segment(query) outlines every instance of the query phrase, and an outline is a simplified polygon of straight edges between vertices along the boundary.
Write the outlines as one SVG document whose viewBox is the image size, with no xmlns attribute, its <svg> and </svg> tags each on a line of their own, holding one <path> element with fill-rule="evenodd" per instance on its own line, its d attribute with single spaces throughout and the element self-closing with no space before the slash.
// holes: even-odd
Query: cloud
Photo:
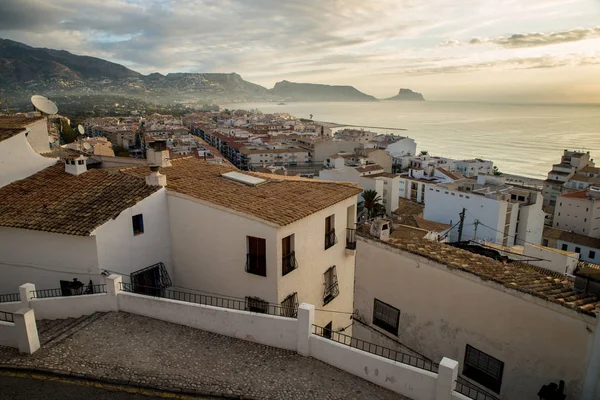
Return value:
<svg viewBox="0 0 600 400">
<path fill-rule="evenodd" d="M 482 38 L 473 38 L 467 43 L 472 45 L 489 44 L 493 44 L 508 48 L 537 47 L 579 41 L 589 39 L 600 38 L 600 26 L 589 28 L 579 28 L 561 32 L 543 33 L 524 33 L 514 34 L 508 37 Z M 455 45 L 460 45 L 459 41 L 448 41 L 442 43 L 441 46 L 447 46 L 449 42 Z"/>
</svg>

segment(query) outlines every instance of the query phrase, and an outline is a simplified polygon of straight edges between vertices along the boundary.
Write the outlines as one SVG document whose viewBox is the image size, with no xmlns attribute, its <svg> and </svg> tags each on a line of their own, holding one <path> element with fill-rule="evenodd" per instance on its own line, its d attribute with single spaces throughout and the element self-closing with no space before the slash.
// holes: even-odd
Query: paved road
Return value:
<svg viewBox="0 0 600 400">
<path fill-rule="evenodd" d="M 34 374 L 4 372 L 0 370 L 0 400 L 77 400 L 81 399 L 88 400 L 147 400 L 151 399 L 160 400 L 170 399 L 174 400 L 181 399 L 193 399 L 197 400 L 200 398 L 167 393 L 146 391 L 142 389 L 112 385 L 105 385 L 84 380 L 66 379 Z"/>
</svg>

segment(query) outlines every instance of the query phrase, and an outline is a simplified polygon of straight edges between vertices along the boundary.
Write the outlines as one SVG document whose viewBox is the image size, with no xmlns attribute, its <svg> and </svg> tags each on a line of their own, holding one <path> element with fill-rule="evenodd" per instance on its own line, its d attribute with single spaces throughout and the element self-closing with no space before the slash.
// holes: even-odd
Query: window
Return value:
<svg viewBox="0 0 600 400">
<path fill-rule="evenodd" d="M 568 249 L 568 244 L 562 244 L 561 250 L 562 249 L 563 251 L 567 251 Z"/>
<path fill-rule="evenodd" d="M 517 195 L 515 194 L 511 194 L 511 198 L 512 200 L 516 200 L 517 199 Z"/>
<path fill-rule="evenodd" d="M 518 201 L 525 201 L 525 197 L 523 196 L 518 196 Z"/>
<path fill-rule="evenodd" d="M 297 293 L 293 293 L 288 296 L 282 301 L 281 306 L 281 315 L 284 316 L 293 318 L 297 317 L 298 305 L 298 300 Z"/>
<path fill-rule="evenodd" d="M 294 235 L 290 235 L 282 239 L 282 277 L 297 268 L 297 262 L 295 257 L 294 244 Z"/>
<path fill-rule="evenodd" d="M 247 254 L 246 271 L 250 273 L 262 276 L 266 276 L 266 239 L 253 237 L 248 236 L 247 238 L 248 250 Z"/>
<path fill-rule="evenodd" d="M 335 215 L 330 215 L 332 216 L 328 216 L 325 220 L 325 250 L 329 249 L 331 247 L 337 243 L 337 239 L 335 233 Z"/>
<path fill-rule="evenodd" d="M 393 334 L 394 335 L 398 336 L 398 330 L 399 322 L 400 310 L 397 309 L 377 299 L 374 300 L 373 319 L 373 324 Z"/>
<path fill-rule="evenodd" d="M 480 351 L 469 345 L 467 345 L 463 370 L 463 375 L 473 380 L 495 392 L 500 394 L 504 364 L 503 362 L 487 354 Z"/>
<path fill-rule="evenodd" d="M 269 306 L 267 302 L 260 298 L 256 297 L 246 297 L 246 310 L 248 311 L 260 313 L 266 313 L 268 312 L 268 308 Z"/>
<path fill-rule="evenodd" d="M 331 321 L 324 327 L 323 332 L 323 337 L 330 339 L 332 338 L 332 321 Z"/>
<path fill-rule="evenodd" d="M 132 218 L 133 234 L 135 235 L 139 235 L 144 233 L 143 214 L 133 215 Z"/>
<path fill-rule="evenodd" d="M 336 271 L 336 267 L 332 265 L 324 274 L 324 305 L 325 305 L 332 301 L 339 294 L 339 290 Z"/>
<path fill-rule="evenodd" d="M 547 239 L 543 239 L 543 246 L 548 246 L 548 242 L 549 243 Z"/>
<path fill-rule="evenodd" d="M 595 251 L 591 250 L 590 249 L 588 256 L 588 258 L 593 259 L 594 259 L 596 254 L 595 255 Z"/>
<path fill-rule="evenodd" d="M 577 253 L 581 253 L 581 248 L 579 247 L 575 247 L 575 252 Z"/>
</svg>

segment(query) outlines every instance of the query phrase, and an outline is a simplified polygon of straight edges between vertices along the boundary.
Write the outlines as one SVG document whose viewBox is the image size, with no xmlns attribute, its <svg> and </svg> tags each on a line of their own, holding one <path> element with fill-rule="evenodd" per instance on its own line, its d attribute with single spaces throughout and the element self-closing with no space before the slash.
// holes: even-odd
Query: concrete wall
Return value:
<svg viewBox="0 0 600 400">
<path fill-rule="evenodd" d="M 316 335 L 310 335 L 310 353 L 312 357 L 376 384 L 408 397 L 414 400 L 431 400 L 436 398 L 436 388 L 437 374 L 370 354 L 344 345 Z"/>
<path fill-rule="evenodd" d="M 574 252 L 576 247 L 580 248 L 580 260 L 596 264 L 600 264 L 600 248 L 589 247 L 574 243 L 561 240 L 557 240 L 556 243 L 555 248 L 562 250 L 563 243 L 567 245 L 567 251 Z M 594 252 L 594 257 L 590 257 L 590 251 Z"/>
<path fill-rule="evenodd" d="M 3 321 L 0 321 L 0 346 L 13 347 L 18 347 L 18 333 L 14 323 L 7 322 Z"/>
<path fill-rule="evenodd" d="M 553 222 L 553 227 L 574 232 L 583 235 L 590 236 L 596 238 L 600 238 L 600 208 L 600 200 L 593 200 L 560 196 L 557 201 L 554 213 Z"/>
<path fill-rule="evenodd" d="M 523 255 L 543 259 L 539 261 L 527 260 L 527 263 L 551 270 L 560 273 L 573 274 L 579 260 L 579 255 L 576 253 L 566 253 L 562 251 L 540 246 L 532 246 L 525 243 Z"/>
<path fill-rule="evenodd" d="M 77 296 L 59 297 L 35 299 L 31 299 L 29 302 L 30 307 L 35 311 L 35 316 L 37 320 L 50 319 L 78 318 L 85 315 L 90 315 L 96 312 L 102 312 L 115 311 L 115 307 L 109 296 L 105 293 L 95 294 Z"/>
<path fill-rule="evenodd" d="M 296 350 L 297 344 L 297 319 L 287 318 L 195 304 L 128 293 L 120 292 L 118 298 L 119 310 L 195 328 L 223 335 L 290 350 Z"/>
<path fill-rule="evenodd" d="M 16 293 L 20 285 L 26 282 L 33 283 L 40 289 L 60 288 L 60 280 L 71 280 L 76 277 L 81 281 L 86 283 L 91 279 L 95 284 L 103 283 L 103 279 L 100 275 L 96 245 L 96 238 L 92 236 L 87 237 L 56 234 L 38 231 L 12 228 L 0 227 L 0 274 L 3 278 L 0 282 L 0 293 Z"/>
<path fill-rule="evenodd" d="M 278 262 L 276 272 L 278 292 L 277 304 L 293 293 L 297 291 L 299 303 L 306 303 L 315 304 L 320 309 L 345 312 L 349 314 L 320 311 L 316 313 L 316 325 L 323 326 L 332 321 L 334 331 L 351 325 L 350 315 L 353 309 L 354 264 L 355 260 L 354 251 L 345 250 L 346 242 L 347 227 L 354 227 L 354 220 L 348 222 L 348 208 L 352 207 L 352 211 L 356 213 L 356 196 L 279 229 L 277 233 L 277 258 Z M 299 267 L 282 277 L 281 262 L 282 258 L 281 245 L 282 239 L 293 234 L 294 242 L 293 246 Z M 324 292 L 324 272 L 335 264 L 338 281 L 339 295 L 326 305 L 323 304 Z M 335 215 L 334 220 L 336 236 L 338 241 L 335 245 L 326 250 L 324 246 L 325 236 L 325 218 L 331 215 Z M 351 332 L 349 327 L 345 333 Z"/>
<path fill-rule="evenodd" d="M 443 265 L 373 240 L 360 237 L 358 241 L 356 265 L 355 307 L 362 321 L 371 325 L 374 297 L 400 310 L 399 333 L 396 337 L 372 325 L 373 330 L 355 330 L 354 336 L 368 341 L 377 342 L 376 336 L 392 337 L 432 360 L 448 357 L 463 362 L 467 343 L 505 363 L 501 392 L 501 399 L 534 398 L 540 387 L 551 382 L 565 381 L 567 398 L 578 398 L 591 340 L 595 329 L 595 319 L 538 298 L 509 289 L 495 283 L 483 280 L 472 274 L 449 269 Z"/>
<path fill-rule="evenodd" d="M 281 261 L 278 257 L 278 240 L 276 227 L 232 211 L 201 203 L 192 198 L 185 198 L 175 193 L 168 193 L 168 199 L 173 265 L 173 285 L 242 299 L 247 296 L 257 296 L 271 303 L 277 303 L 279 299 L 276 282 L 279 274 Z M 247 235 L 266 239 L 267 269 L 266 277 L 245 272 L 247 249 Z"/>
<path fill-rule="evenodd" d="M 99 268 L 128 274 L 162 261 L 172 277 L 171 260 L 171 240 L 166 190 L 163 188 L 144 199 L 132 207 L 121 212 L 118 217 L 107 222 L 92 233 L 96 238 L 98 248 Z M 132 215 L 143 214 L 144 233 L 137 235 L 133 234 Z"/>
<path fill-rule="evenodd" d="M 519 223 L 517 235 L 517 240 L 515 244 L 522 245 L 526 242 L 531 244 L 540 245 L 542 242 L 544 223 L 546 213 L 542 209 L 543 197 L 539 194 L 536 195 L 537 201 L 535 204 L 527 205 L 521 205 L 520 208 Z"/>
<path fill-rule="evenodd" d="M 315 163 L 322 163 L 328 158 L 332 155 L 342 152 L 353 153 L 356 148 L 360 147 L 360 144 L 357 142 L 342 140 L 332 140 L 326 141 L 318 142 L 314 144 L 314 149 L 312 155 L 312 161 Z"/>
<path fill-rule="evenodd" d="M 25 178 L 47 167 L 55 164 L 58 159 L 44 157 L 35 152 L 35 151 L 27 141 L 26 132 L 22 132 L 6 140 L 0 141 L 0 187 L 4 186 L 16 180 Z"/>
</svg>

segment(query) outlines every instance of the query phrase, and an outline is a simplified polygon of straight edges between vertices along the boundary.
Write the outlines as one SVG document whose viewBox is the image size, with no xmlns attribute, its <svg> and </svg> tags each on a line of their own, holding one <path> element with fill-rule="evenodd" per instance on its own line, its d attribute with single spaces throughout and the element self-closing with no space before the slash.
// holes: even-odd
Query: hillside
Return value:
<svg viewBox="0 0 600 400">
<path fill-rule="evenodd" d="M 418 92 L 415 92 L 409 89 L 401 88 L 396 96 L 394 96 L 390 98 L 384 99 L 386 100 L 399 101 L 425 101 L 425 100 L 422 94 Z"/>
<path fill-rule="evenodd" d="M 290 82 L 285 80 L 276 83 L 274 87 L 270 92 L 279 99 L 283 99 L 291 101 L 379 101 L 374 97 L 363 93 L 351 86 L 341 86 Z"/>
</svg>

